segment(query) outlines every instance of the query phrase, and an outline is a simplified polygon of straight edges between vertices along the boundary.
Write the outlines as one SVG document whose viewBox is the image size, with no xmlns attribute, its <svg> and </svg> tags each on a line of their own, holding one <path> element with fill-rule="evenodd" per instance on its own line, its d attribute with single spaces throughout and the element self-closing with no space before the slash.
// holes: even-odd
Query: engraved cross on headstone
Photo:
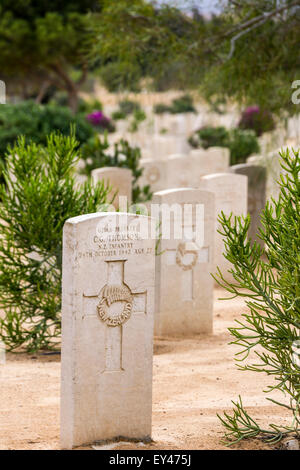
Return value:
<svg viewBox="0 0 300 470">
<path fill-rule="evenodd" d="M 192 221 L 184 220 L 182 224 L 182 232 L 183 240 L 178 245 L 176 249 L 166 249 L 167 263 L 169 265 L 177 265 L 182 272 L 181 277 L 181 299 L 184 301 L 192 301 L 194 298 L 194 266 L 198 263 L 209 263 L 209 247 L 202 247 L 201 250 L 195 241 L 195 232 L 196 228 L 194 223 Z"/>
<path fill-rule="evenodd" d="M 130 319 L 131 315 L 146 314 L 147 296 L 147 292 L 136 293 L 132 293 L 129 287 L 124 283 L 124 267 L 126 260 L 119 260 L 115 261 L 107 261 L 107 284 L 101 288 L 99 292 L 93 295 L 89 295 L 83 294 L 84 300 L 84 316 L 89 317 L 98 315 L 100 321 L 106 322 L 105 366 L 105 371 L 122 371 L 122 351 L 123 329 L 123 324 Z"/>
<path fill-rule="evenodd" d="M 167 263 L 169 265 L 177 265 L 182 272 L 181 277 L 181 297 L 183 301 L 192 301 L 194 298 L 194 268 L 197 263 L 207 263 L 209 260 L 209 247 L 198 248 L 195 242 L 181 242 L 176 249 L 166 249 Z"/>
</svg>

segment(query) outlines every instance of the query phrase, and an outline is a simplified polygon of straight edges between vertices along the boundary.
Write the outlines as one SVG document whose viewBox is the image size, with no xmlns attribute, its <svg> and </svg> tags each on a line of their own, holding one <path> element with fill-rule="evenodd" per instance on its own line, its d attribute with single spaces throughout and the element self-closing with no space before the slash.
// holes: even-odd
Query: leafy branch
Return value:
<svg viewBox="0 0 300 470">
<path fill-rule="evenodd" d="M 78 159 L 78 143 L 73 136 L 51 135 L 48 139 L 45 147 L 32 143 L 27 145 L 24 138 L 20 138 L 17 144 L 11 149 L 7 158 L 7 166 L 4 172 L 5 184 L 0 185 L 0 217 L 2 221 L 0 228 L 0 307 L 4 314 L 0 319 L 0 338 L 6 345 L 8 349 L 17 351 L 21 348 L 31 352 L 43 349 L 56 349 L 60 345 L 62 244 L 62 231 L 65 220 L 79 214 L 96 212 L 101 204 L 105 203 L 108 189 L 101 182 L 95 186 L 90 183 L 78 186 L 74 177 L 75 166 Z"/>
<path fill-rule="evenodd" d="M 247 237 L 251 216 L 241 217 L 225 216 L 223 212 L 218 219 L 222 227 L 219 232 L 224 237 L 225 247 L 224 257 L 232 263 L 230 271 L 234 279 L 233 283 L 226 281 L 219 269 L 215 278 L 218 283 L 234 296 L 244 297 L 249 312 L 242 314 L 242 320 L 236 320 L 237 326 L 228 329 L 234 339 L 231 343 L 239 347 L 236 357 L 239 369 L 256 372 L 263 372 L 274 379 L 264 392 L 269 393 L 275 390 L 282 392 L 285 398 L 289 397 L 289 404 L 268 398 L 273 403 L 290 410 L 293 421 L 290 427 L 281 427 L 271 424 L 269 430 L 262 429 L 246 412 L 240 399 L 235 403 L 234 414 L 231 416 L 225 413 L 222 423 L 227 429 L 226 438 L 234 442 L 259 435 L 268 436 L 268 442 L 278 442 L 285 434 L 294 433 L 299 437 L 300 416 L 299 412 L 300 400 L 300 370 L 299 363 L 293 359 L 293 345 L 299 339 L 300 325 L 300 184 L 299 176 L 300 163 L 299 151 L 286 151 L 280 153 L 283 172 L 280 177 L 280 199 L 267 202 L 261 217 L 263 227 L 259 231 L 259 236 L 264 242 L 264 249 Z M 241 363 L 250 357 L 252 351 L 257 361 L 243 365 Z"/>
</svg>

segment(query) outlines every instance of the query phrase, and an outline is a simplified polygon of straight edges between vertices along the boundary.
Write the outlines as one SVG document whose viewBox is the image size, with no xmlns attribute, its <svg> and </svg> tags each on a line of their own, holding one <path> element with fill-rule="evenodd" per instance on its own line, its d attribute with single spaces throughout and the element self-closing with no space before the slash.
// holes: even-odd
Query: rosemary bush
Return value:
<svg viewBox="0 0 300 470">
<path fill-rule="evenodd" d="M 62 258 L 62 231 L 65 220 L 78 215 L 97 211 L 100 204 L 105 203 L 108 190 L 100 182 L 94 187 L 90 182 L 78 187 L 73 177 L 78 144 L 73 136 L 51 135 L 48 139 L 45 147 L 32 143 L 27 146 L 24 138 L 20 138 L 7 157 L 7 166 L 4 172 L 5 183 L 0 186 L 0 304 L 0 338 L 10 350 L 22 347 L 31 352 L 43 349 L 52 349 L 58 346 L 61 327 L 61 280 Z"/>
<path fill-rule="evenodd" d="M 234 339 L 232 343 L 241 348 L 236 356 L 238 361 L 244 361 L 253 350 L 255 360 L 250 363 L 238 364 L 241 370 L 263 372 L 274 379 L 265 392 L 280 391 L 284 394 L 283 401 L 277 401 L 270 397 L 266 398 L 279 406 L 287 408 L 291 414 L 291 423 L 288 427 L 271 424 L 266 429 L 261 427 L 247 412 L 240 397 L 234 405 L 233 415 L 226 413 L 223 417 L 219 417 L 226 429 L 225 437 L 229 443 L 235 443 L 246 438 L 261 437 L 269 442 L 276 443 L 284 436 L 291 433 L 299 437 L 300 415 L 299 411 L 300 399 L 300 364 L 294 355 L 295 342 L 299 340 L 300 324 L 300 182 L 299 178 L 300 164 L 299 150 L 280 152 L 282 169 L 286 172 L 280 176 L 280 195 L 277 201 L 273 200 L 267 203 L 261 217 L 263 226 L 260 230 L 260 238 L 265 242 L 265 249 L 247 239 L 250 217 L 227 217 L 222 213 L 219 219 L 222 226 L 220 232 L 225 238 L 225 256 L 232 264 L 232 272 L 235 280 L 233 284 L 226 282 L 219 270 L 216 281 L 234 296 L 247 296 L 248 313 L 242 314 L 242 320 L 237 322 L 237 326 L 229 329 Z"/>
</svg>

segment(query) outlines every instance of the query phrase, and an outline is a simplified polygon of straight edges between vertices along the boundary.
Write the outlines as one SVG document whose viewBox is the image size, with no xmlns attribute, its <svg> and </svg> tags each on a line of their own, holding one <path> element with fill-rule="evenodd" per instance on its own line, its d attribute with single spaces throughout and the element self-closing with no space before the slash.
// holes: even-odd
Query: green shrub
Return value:
<svg viewBox="0 0 300 470">
<path fill-rule="evenodd" d="M 5 313 L 0 318 L 0 337 L 10 350 L 22 347 L 31 352 L 41 349 L 51 349 L 58 346 L 61 328 L 61 281 L 62 259 L 62 231 L 64 223 L 68 218 L 82 214 L 96 212 L 102 203 L 106 203 L 107 190 L 101 182 L 95 186 L 88 182 L 78 187 L 73 176 L 78 152 L 78 143 L 73 136 L 53 135 L 47 139 L 46 147 L 32 143 L 26 145 L 24 138 L 20 138 L 14 148 L 10 148 L 10 154 L 7 158 L 7 168 L 4 172 L 5 184 L 0 185 L 0 217 L 2 221 L 0 225 L 0 310 Z"/>
<path fill-rule="evenodd" d="M 126 119 L 126 117 L 127 117 L 125 113 L 119 110 L 117 110 L 112 113 L 112 116 L 111 116 L 114 121 Z"/>
<path fill-rule="evenodd" d="M 146 121 L 146 113 L 141 109 L 136 109 L 133 114 L 132 120 L 131 120 L 129 128 L 128 127 L 129 132 L 137 132 L 140 125 L 145 119 Z"/>
<path fill-rule="evenodd" d="M 127 116 L 131 115 L 135 112 L 138 111 L 142 111 L 141 107 L 139 103 L 131 100 L 126 99 L 119 102 L 119 109 L 121 113 L 125 114 L 125 116 Z"/>
<path fill-rule="evenodd" d="M 125 119 L 129 116 L 133 115 L 137 116 L 138 121 L 140 117 L 145 114 L 140 105 L 138 102 L 126 99 L 124 100 L 123 100 L 118 103 L 119 109 L 112 113 L 112 119 L 116 120 Z"/>
<path fill-rule="evenodd" d="M 87 114 L 92 113 L 92 112 L 97 110 L 99 111 L 103 111 L 103 105 L 99 100 L 95 99 L 89 100 L 89 101 L 81 99 L 80 98 L 78 109 L 78 113 Z"/>
<path fill-rule="evenodd" d="M 155 105 L 154 106 L 153 110 L 155 114 L 171 113 L 171 106 L 166 105 L 161 103 Z"/>
<path fill-rule="evenodd" d="M 230 133 L 229 148 L 230 149 L 231 165 L 244 162 L 246 161 L 246 158 L 252 154 L 258 153 L 260 149 L 258 141 L 254 131 L 250 130 L 233 129 Z"/>
<path fill-rule="evenodd" d="M 0 107 L 0 157 L 4 158 L 8 145 L 14 145 L 18 137 L 21 135 L 25 136 L 28 142 L 30 140 L 38 144 L 46 144 L 48 135 L 52 132 L 58 130 L 64 135 L 69 135 L 71 125 L 76 125 L 76 139 L 80 144 L 87 141 L 93 135 L 94 131 L 92 127 L 87 121 L 85 116 L 79 114 L 74 116 L 68 108 L 54 105 L 39 105 L 30 101 L 26 101 L 19 104 L 7 104 Z"/>
<path fill-rule="evenodd" d="M 193 104 L 193 99 L 190 95 L 186 94 L 174 100 L 173 99 L 171 109 L 171 113 L 175 114 L 180 113 L 188 113 L 193 112 L 195 114 L 196 110 Z"/>
<path fill-rule="evenodd" d="M 258 141 L 254 131 L 249 130 L 235 129 L 228 130 L 223 127 L 204 127 L 194 132 L 189 138 L 188 141 L 191 146 L 195 148 L 201 147 L 205 149 L 212 147 L 227 147 L 230 151 L 230 163 L 232 165 L 246 161 L 246 158 L 252 154 L 258 153 L 260 149 Z"/>
<path fill-rule="evenodd" d="M 190 95 L 186 94 L 180 97 L 173 100 L 171 105 L 167 105 L 160 103 L 154 106 L 153 110 L 155 114 L 161 114 L 165 113 L 178 114 L 183 113 L 196 112 L 196 110 L 193 104 L 193 99 Z"/>
<path fill-rule="evenodd" d="M 223 127 L 204 127 L 194 132 L 194 134 L 190 137 L 188 141 L 191 146 L 195 148 L 201 147 L 205 149 L 212 147 L 229 147 L 229 132 Z"/>
<path fill-rule="evenodd" d="M 139 92 L 140 90 L 139 84 L 141 76 L 140 71 L 138 67 L 132 64 L 128 63 L 109 63 L 100 69 L 99 73 L 102 81 L 107 90 L 112 93 L 127 90 L 133 92 Z"/>
<path fill-rule="evenodd" d="M 143 173 L 143 169 L 139 167 L 139 162 L 141 158 L 140 148 L 136 147 L 131 147 L 126 140 L 122 139 L 117 143 L 115 143 L 113 153 L 109 153 L 109 145 L 107 139 L 107 135 L 102 136 L 95 136 L 81 147 L 82 157 L 85 161 L 85 166 L 81 173 L 90 176 L 92 170 L 97 168 L 108 167 L 115 167 L 128 168 L 132 170 L 133 178 L 132 201 L 133 203 L 144 202 L 150 199 L 152 195 L 150 191 L 150 186 L 148 185 L 141 188 L 138 184 L 138 180 Z"/>
<path fill-rule="evenodd" d="M 234 282 L 227 282 L 220 271 L 216 279 L 233 297 L 244 297 L 249 311 L 242 314 L 242 320 L 236 320 L 236 326 L 229 329 L 234 344 L 240 348 L 235 357 L 241 370 L 267 374 L 270 378 L 270 384 L 263 392 L 271 393 L 275 391 L 282 392 L 282 399 L 266 398 L 271 402 L 282 407 L 290 412 L 290 425 L 272 424 L 265 428 L 248 414 L 243 405 L 241 397 L 234 403 L 233 414 L 226 413 L 223 417 L 219 416 L 226 430 L 226 438 L 229 443 L 236 443 L 243 439 L 259 437 L 271 443 L 275 443 L 290 433 L 299 439 L 300 431 L 300 263 L 300 155 L 299 150 L 291 152 L 287 150 L 280 154 L 282 158 L 281 165 L 286 174 L 280 176 L 280 194 L 278 200 L 273 200 L 267 203 L 261 218 L 263 228 L 258 230 L 265 245 L 265 250 L 259 244 L 248 239 L 248 232 L 250 224 L 250 216 L 242 217 L 225 216 L 223 212 L 219 218 L 222 227 L 220 232 L 225 242 L 225 257 L 232 265 L 230 271 L 234 278 Z M 247 364 L 240 364 L 248 359 Z"/>
<path fill-rule="evenodd" d="M 78 113 L 85 114 L 93 112 L 95 110 L 103 110 L 103 104 L 97 99 L 87 100 L 80 98 L 78 100 Z M 68 96 L 66 92 L 58 91 L 57 91 L 49 102 L 48 104 L 50 104 L 54 106 L 59 106 L 68 107 Z"/>
</svg>

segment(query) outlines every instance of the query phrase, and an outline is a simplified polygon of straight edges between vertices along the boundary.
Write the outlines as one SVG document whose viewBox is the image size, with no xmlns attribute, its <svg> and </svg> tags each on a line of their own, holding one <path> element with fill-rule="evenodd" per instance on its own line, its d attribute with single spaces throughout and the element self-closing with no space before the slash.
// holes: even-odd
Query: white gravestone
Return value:
<svg viewBox="0 0 300 470">
<path fill-rule="evenodd" d="M 167 185 L 163 189 L 184 187 L 189 188 L 198 188 L 199 178 L 207 174 L 214 173 L 217 171 L 227 172 L 229 169 L 229 154 L 228 149 L 220 148 L 213 148 L 201 151 L 196 150 L 187 155 L 178 154 L 169 156 L 166 161 L 167 163 L 166 179 Z"/>
<path fill-rule="evenodd" d="M 139 180 L 139 185 L 142 186 L 146 185 L 150 185 L 150 190 L 153 192 L 159 191 L 165 189 L 167 185 L 167 162 L 163 160 L 158 160 L 154 161 L 151 159 L 142 159 L 140 162 L 140 168 L 143 168 L 143 173 Z"/>
<path fill-rule="evenodd" d="M 148 217 L 122 213 L 95 213 L 72 218 L 65 222 L 63 240 L 63 278 L 62 323 L 61 422 L 61 447 L 66 449 L 97 441 L 114 439 L 119 436 L 143 440 L 151 437 L 152 385 L 152 353 L 154 306 L 155 239 L 143 237 L 142 227 L 147 228 L 151 223 Z"/>
<path fill-rule="evenodd" d="M 103 181 L 112 188 L 108 196 L 109 200 L 113 198 L 116 193 L 115 199 L 112 204 L 118 209 L 119 207 L 119 197 L 127 197 L 128 207 L 131 205 L 132 197 L 132 172 L 130 169 L 117 167 L 104 167 L 92 170 L 92 178 L 95 183 Z"/>
<path fill-rule="evenodd" d="M 248 179 L 248 212 L 251 217 L 251 221 L 248 233 L 248 237 L 257 242 L 262 247 L 264 246 L 264 242 L 259 238 L 259 228 L 262 228 L 261 219 L 260 219 L 263 208 L 264 210 L 266 199 L 266 168 L 262 166 L 248 163 L 243 164 L 232 165 L 230 168 L 231 173 L 246 175 Z"/>
<path fill-rule="evenodd" d="M 198 178 L 205 175 L 217 173 L 224 173 L 229 171 L 230 157 L 230 153 L 228 148 L 218 147 L 211 147 L 207 149 L 195 149 L 190 151 L 190 157 L 195 160 L 194 164 L 197 170 L 197 176 Z"/>
<path fill-rule="evenodd" d="M 247 189 L 248 185 L 247 176 L 227 173 L 219 173 L 202 177 L 199 181 L 199 188 L 205 190 L 213 192 L 215 196 L 215 219 L 216 223 L 215 238 L 215 259 L 213 271 L 214 275 L 217 271 L 217 267 L 219 267 L 224 277 L 228 281 L 233 281 L 233 275 L 227 272 L 232 266 L 230 262 L 223 255 L 225 248 L 222 235 L 217 232 L 221 227 L 217 220 L 222 211 L 228 217 L 232 211 L 234 216 L 247 215 Z"/>
<path fill-rule="evenodd" d="M 193 187 L 194 173 L 195 175 L 194 161 L 189 155 L 175 154 L 168 157 L 166 161 L 166 183 L 167 183 L 163 189 L 174 188 L 186 188 Z"/>
<path fill-rule="evenodd" d="M 286 170 L 281 167 L 281 158 L 279 153 L 282 151 L 286 151 L 288 147 L 284 146 L 273 151 L 263 156 L 259 155 L 251 156 L 247 158 L 247 163 L 264 166 L 266 169 L 266 198 L 270 203 L 272 198 L 276 200 L 278 199 L 280 192 L 280 187 L 279 183 L 280 179 L 280 174 L 286 174 Z"/>
<path fill-rule="evenodd" d="M 177 208 L 168 215 L 161 210 L 159 218 L 159 226 L 162 233 L 164 223 L 170 223 L 170 239 L 161 238 L 158 249 L 159 253 L 156 257 L 156 298 L 155 321 L 155 334 L 161 336 L 180 336 L 212 332 L 213 287 L 214 281 L 210 274 L 213 266 L 213 241 L 215 221 L 214 216 L 214 195 L 206 191 L 202 191 L 195 189 L 183 188 L 155 193 L 152 203 Z M 204 217 L 201 227 L 196 226 L 196 208 L 197 204 Z M 176 220 L 183 230 L 180 238 L 178 238 L 174 225 Z M 191 217 L 184 218 L 184 208 L 188 206 L 192 208 Z M 202 242 L 198 242 L 195 232 L 199 233 L 204 229 Z M 189 231 L 195 234 L 190 236 Z"/>
<path fill-rule="evenodd" d="M 196 114 L 191 112 L 189 113 L 185 113 L 175 114 L 170 116 L 168 129 L 170 133 L 171 134 L 176 135 L 180 135 L 185 136 L 186 140 L 190 134 L 191 134 L 193 126 L 193 124 L 196 118 Z"/>
<path fill-rule="evenodd" d="M 181 136 L 169 135 L 158 135 L 160 134 L 151 136 L 151 140 L 149 142 L 149 147 L 148 147 L 151 152 L 153 160 L 159 159 L 164 159 L 168 156 L 172 154 L 183 153 L 188 153 L 189 149 L 189 146 L 185 137 Z"/>
</svg>

